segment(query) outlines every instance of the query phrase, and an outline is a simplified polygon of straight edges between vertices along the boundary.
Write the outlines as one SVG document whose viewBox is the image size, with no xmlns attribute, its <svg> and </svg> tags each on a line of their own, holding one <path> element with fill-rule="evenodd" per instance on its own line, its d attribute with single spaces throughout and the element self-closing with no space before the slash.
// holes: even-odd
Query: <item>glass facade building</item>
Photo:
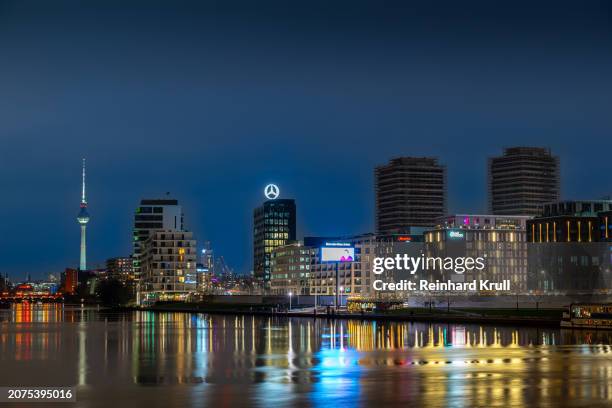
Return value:
<svg viewBox="0 0 612 408">
<path fill-rule="evenodd" d="M 254 247 L 253 270 L 254 277 L 258 280 L 263 283 L 265 288 L 269 288 L 269 284 L 271 277 L 271 255 L 273 250 L 278 247 L 283 246 L 296 239 L 296 207 L 294 199 L 275 199 L 265 201 L 261 206 L 256 208 L 253 213 L 254 225 L 253 233 L 254 237 Z"/>
</svg>

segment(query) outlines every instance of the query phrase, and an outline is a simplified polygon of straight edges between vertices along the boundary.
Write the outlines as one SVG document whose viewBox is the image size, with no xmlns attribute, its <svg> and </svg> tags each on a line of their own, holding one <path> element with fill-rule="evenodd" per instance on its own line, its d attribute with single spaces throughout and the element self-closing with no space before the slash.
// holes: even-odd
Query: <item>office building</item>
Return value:
<svg viewBox="0 0 612 408">
<path fill-rule="evenodd" d="M 445 271 L 433 270 L 428 278 L 432 280 L 439 279 L 443 281 L 449 280 L 458 281 L 489 280 L 493 282 L 511 281 L 512 293 L 525 293 L 527 289 L 527 261 L 528 257 L 526 231 L 529 216 L 486 215 L 474 214 L 459 214 L 441 217 L 434 228 L 425 233 L 425 249 L 428 257 L 452 258 L 467 257 L 476 258 L 481 257 L 485 259 L 485 268 L 481 270 L 474 269 L 465 271 L 461 274 L 451 271 Z"/>
<path fill-rule="evenodd" d="M 143 248 L 143 244 L 147 239 L 152 231 L 163 230 L 183 231 L 183 215 L 182 208 L 175 199 L 142 199 L 140 205 L 136 209 L 134 216 L 133 241 L 133 251 L 134 273 L 138 280 L 141 270 L 141 264 L 140 256 Z"/>
<path fill-rule="evenodd" d="M 156 301 L 185 300 L 197 291 L 196 260 L 197 255 L 196 242 L 191 232 L 169 229 L 171 230 L 155 230 L 150 232 L 148 237 L 142 244 L 140 256 L 141 266 L 139 301 L 143 304 L 149 304 Z"/>
<path fill-rule="evenodd" d="M 376 218 L 377 234 L 382 235 L 415 233 L 415 227 L 430 227 L 434 225 L 436 219 L 446 214 L 447 210 L 447 196 L 446 167 L 439 164 L 437 158 L 417 157 L 401 157 L 391 160 L 388 164 L 376 167 L 375 172 Z"/>
<path fill-rule="evenodd" d="M 547 294 L 584 295 L 609 293 L 612 283 L 611 267 L 612 251 L 608 243 L 610 235 L 609 215 L 612 214 L 612 200 L 574 200 L 549 203 L 543 206 L 542 216 L 529 220 L 527 224 L 528 241 L 532 244 L 529 248 L 529 287 L 535 292 Z"/>
<path fill-rule="evenodd" d="M 295 241 L 296 237 L 296 207 L 294 199 L 281 199 L 273 198 L 266 201 L 259 207 L 256 208 L 253 213 L 254 225 L 253 235 L 254 239 L 254 252 L 253 269 L 254 277 L 268 289 L 271 277 L 271 267 L 270 260 L 273 249 L 286 244 L 291 241 Z"/>
<path fill-rule="evenodd" d="M 541 214 L 542 206 L 546 203 L 559 200 L 560 192 L 559 158 L 551 154 L 550 150 L 544 148 L 528 147 L 514 147 L 505 149 L 503 156 L 490 158 L 488 164 L 488 185 L 489 211 L 496 215 L 525 215 L 536 216 Z"/>
<path fill-rule="evenodd" d="M 310 277 L 311 255 L 311 248 L 305 246 L 300 242 L 293 242 L 273 249 L 271 253 L 271 269 L 270 292 L 275 295 L 306 295 L 310 294 Z"/>
<path fill-rule="evenodd" d="M 350 237 L 304 237 L 304 246 L 311 248 L 310 287 L 310 294 L 327 298 L 327 304 L 333 304 L 333 297 L 336 293 L 336 266 L 338 269 L 338 285 L 339 292 L 343 297 L 359 298 L 374 296 L 374 291 L 371 284 L 374 278 L 373 271 L 373 259 L 376 255 L 376 251 L 380 243 L 374 234 L 366 234 Z M 329 263 L 321 261 L 321 247 L 336 244 L 346 244 L 355 248 L 355 260 L 351 262 Z M 321 299 L 318 303 L 325 304 L 325 300 Z"/>
</svg>

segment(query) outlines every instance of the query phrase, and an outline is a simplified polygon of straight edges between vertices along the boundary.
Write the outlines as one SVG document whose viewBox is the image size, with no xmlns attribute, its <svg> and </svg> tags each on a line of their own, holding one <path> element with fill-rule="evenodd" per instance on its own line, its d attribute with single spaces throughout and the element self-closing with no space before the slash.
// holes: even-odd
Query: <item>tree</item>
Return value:
<svg viewBox="0 0 612 408">
<path fill-rule="evenodd" d="M 110 279 L 99 282 L 96 293 L 102 304 L 109 306 L 118 306 L 127 304 L 130 300 L 130 293 L 129 288 L 119 281 L 115 279 Z"/>
</svg>

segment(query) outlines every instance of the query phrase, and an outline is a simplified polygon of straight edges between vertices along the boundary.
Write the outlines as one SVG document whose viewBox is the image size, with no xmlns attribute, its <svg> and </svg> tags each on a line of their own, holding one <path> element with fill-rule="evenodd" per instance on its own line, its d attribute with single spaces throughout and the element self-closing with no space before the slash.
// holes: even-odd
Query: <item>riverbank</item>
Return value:
<svg viewBox="0 0 612 408">
<path fill-rule="evenodd" d="M 384 313 L 365 312 L 361 313 L 353 313 L 345 311 L 337 311 L 320 309 L 316 311 L 312 308 L 297 310 L 276 311 L 269 309 L 264 309 L 253 306 L 218 305 L 175 303 L 169 303 L 147 307 L 135 307 L 126 309 L 156 312 L 172 312 L 195 313 L 250 315 L 261 316 L 333 319 L 373 320 L 448 323 L 483 324 L 548 327 L 560 327 L 563 309 L 453 309 L 449 310 L 413 308 L 389 311 Z"/>
</svg>

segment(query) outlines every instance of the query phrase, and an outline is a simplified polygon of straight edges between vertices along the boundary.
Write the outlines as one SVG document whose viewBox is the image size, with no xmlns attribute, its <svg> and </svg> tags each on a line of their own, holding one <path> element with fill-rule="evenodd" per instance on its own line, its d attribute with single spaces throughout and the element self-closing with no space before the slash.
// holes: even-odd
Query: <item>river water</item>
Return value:
<svg viewBox="0 0 612 408">
<path fill-rule="evenodd" d="M 500 406 L 603 406 L 612 404 L 612 332 L 529 328 L 521 327 L 362 321 L 148 312 L 114 313 L 56 305 L 19 305 L 10 310 L 0 310 L 0 386 L 76 386 L 78 407 L 294 406 L 349 406 L 392 405 L 445 407 Z"/>
</svg>

